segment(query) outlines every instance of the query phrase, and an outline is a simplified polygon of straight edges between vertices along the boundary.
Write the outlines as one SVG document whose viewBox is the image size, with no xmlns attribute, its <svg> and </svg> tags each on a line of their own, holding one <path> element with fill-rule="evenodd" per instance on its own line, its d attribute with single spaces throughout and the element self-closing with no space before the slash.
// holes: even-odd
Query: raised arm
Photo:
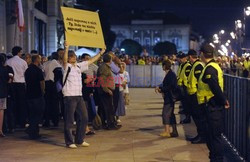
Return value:
<svg viewBox="0 0 250 162">
<path fill-rule="evenodd" d="M 89 65 L 97 61 L 103 54 L 106 50 L 106 48 L 103 48 L 98 54 L 89 60 L 88 61 L 88 65 Z"/>
<path fill-rule="evenodd" d="M 63 67 L 65 70 L 67 65 L 68 59 L 68 53 L 69 47 L 66 41 L 65 41 L 64 45 L 65 47 L 65 51 L 63 59 Z"/>
</svg>

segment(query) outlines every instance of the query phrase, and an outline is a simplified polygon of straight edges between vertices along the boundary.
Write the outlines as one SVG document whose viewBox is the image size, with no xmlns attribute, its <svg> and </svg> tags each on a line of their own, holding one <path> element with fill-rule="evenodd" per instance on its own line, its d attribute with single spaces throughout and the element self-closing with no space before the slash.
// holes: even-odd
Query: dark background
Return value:
<svg viewBox="0 0 250 162">
<path fill-rule="evenodd" d="M 102 0 L 106 2 L 102 4 L 104 8 L 103 8 L 110 17 L 126 12 L 136 11 L 151 10 L 156 11 L 154 10 L 159 10 L 175 14 L 180 17 L 184 19 L 188 19 L 192 25 L 194 31 L 200 33 L 206 38 L 211 38 L 212 35 L 219 32 L 219 30 L 223 29 L 227 32 L 230 32 L 234 30 L 234 21 L 238 19 L 243 19 L 243 15 L 244 7 L 250 4 L 248 0 Z"/>
</svg>

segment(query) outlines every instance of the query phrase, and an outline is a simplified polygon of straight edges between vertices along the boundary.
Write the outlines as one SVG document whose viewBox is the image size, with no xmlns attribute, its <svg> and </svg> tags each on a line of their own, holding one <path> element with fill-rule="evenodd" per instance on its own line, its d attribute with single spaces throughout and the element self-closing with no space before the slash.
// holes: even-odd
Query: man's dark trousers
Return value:
<svg viewBox="0 0 250 162">
<path fill-rule="evenodd" d="M 82 96 L 66 96 L 68 97 L 64 97 L 65 110 L 65 114 L 64 131 L 65 142 L 67 146 L 68 146 L 74 143 L 78 144 L 82 144 L 85 137 L 85 133 L 88 122 L 88 113 Z M 76 132 L 75 141 L 74 141 L 72 136 L 73 122 L 76 120 L 76 127 L 77 125 Z M 76 115 L 76 119 L 74 117 L 74 115 Z"/>
<path fill-rule="evenodd" d="M 43 116 L 44 111 L 45 107 L 45 102 L 43 97 L 39 97 L 41 98 L 32 99 L 28 99 L 29 114 L 29 126 L 27 130 L 27 132 L 31 138 L 33 137 L 37 137 L 39 134 L 39 124 Z"/>
<path fill-rule="evenodd" d="M 220 106 L 212 106 L 208 104 L 209 105 L 204 105 L 202 111 L 205 111 L 206 116 L 205 118 L 204 125 L 206 129 L 206 136 L 207 146 L 210 152 L 209 153 L 209 157 L 211 162 L 223 162 L 224 148 L 222 137 L 222 135 L 224 127 L 224 107 Z"/>
<path fill-rule="evenodd" d="M 23 128 L 26 126 L 24 125 L 28 123 L 27 119 L 28 117 L 28 109 L 26 103 L 26 88 L 25 83 L 12 83 L 12 92 L 11 92 L 13 96 L 13 108 L 16 121 L 15 125 L 19 125 L 22 129 Z"/>
</svg>

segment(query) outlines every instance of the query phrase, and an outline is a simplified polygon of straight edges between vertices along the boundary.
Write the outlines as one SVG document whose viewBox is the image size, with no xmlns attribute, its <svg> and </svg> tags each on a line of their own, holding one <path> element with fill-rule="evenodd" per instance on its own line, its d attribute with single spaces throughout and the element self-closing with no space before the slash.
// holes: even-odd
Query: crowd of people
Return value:
<svg viewBox="0 0 250 162">
<path fill-rule="evenodd" d="M 215 50 L 210 44 L 206 44 L 201 47 L 199 55 L 195 50 L 189 50 L 188 54 L 182 53 L 177 54 L 177 60 L 179 63 L 179 67 L 176 75 L 171 69 L 172 63 L 171 59 L 163 60 L 162 67 L 166 74 L 162 84 L 156 87 L 155 91 L 162 94 L 164 101 L 162 113 L 162 120 L 164 127 L 164 131 L 159 135 L 167 138 L 174 137 L 178 137 L 178 132 L 176 126 L 176 120 L 174 112 L 174 106 L 176 101 L 180 101 L 184 112 L 178 112 L 183 114 L 187 117 L 180 122 L 183 124 L 190 123 L 192 116 L 197 130 L 197 136 L 190 138 L 186 138 L 193 144 L 197 144 L 206 143 L 209 150 L 209 157 L 211 162 L 222 162 L 224 154 L 224 146 L 222 137 L 224 121 L 224 110 L 229 108 L 230 106 L 229 102 L 223 92 L 224 90 L 223 71 L 217 60 L 215 60 Z"/>
<path fill-rule="evenodd" d="M 249 73 L 250 69 L 250 56 L 242 56 L 240 57 L 236 55 L 231 56 L 233 57 L 219 55 L 219 56 L 216 57 L 216 60 L 219 64 L 222 69 L 225 73 L 237 76 L 244 77 L 250 77 Z M 176 57 L 178 54 L 160 56 L 156 56 L 134 55 L 132 56 L 124 54 L 120 54 L 119 58 L 128 65 L 162 65 L 163 61 L 168 59 L 172 61 L 173 64 L 178 65 L 177 57 Z"/>
<path fill-rule="evenodd" d="M 29 54 L 23 54 L 22 48 L 17 46 L 12 48 L 12 53 L 7 55 L 3 53 L 0 54 L 0 137 L 3 137 L 9 133 L 14 133 L 16 129 L 24 130 L 28 135 L 30 139 L 36 139 L 40 138 L 39 127 L 58 127 L 61 119 L 64 121 L 64 134 L 66 146 L 70 148 L 77 148 L 78 145 L 85 147 L 90 146 L 84 139 L 86 135 L 92 135 L 96 133 L 87 126 L 90 122 L 95 129 L 117 130 L 121 128 L 121 121 L 119 117 L 126 115 L 126 105 L 129 105 L 129 92 L 128 87 L 129 79 L 129 75 L 126 71 L 126 63 L 123 62 L 112 52 L 105 53 L 106 49 L 102 49 L 96 56 L 92 58 L 84 52 L 79 60 L 74 51 L 70 50 L 65 42 L 65 49 L 59 48 L 55 53 L 54 51 L 48 59 L 40 55 L 34 50 Z M 74 124 L 76 125 L 76 130 L 72 129 Z"/>
</svg>

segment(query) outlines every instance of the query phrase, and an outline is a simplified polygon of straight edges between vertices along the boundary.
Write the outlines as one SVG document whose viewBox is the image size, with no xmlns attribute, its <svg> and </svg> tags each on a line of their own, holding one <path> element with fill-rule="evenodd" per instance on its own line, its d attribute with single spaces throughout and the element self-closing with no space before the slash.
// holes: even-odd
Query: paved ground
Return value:
<svg viewBox="0 0 250 162">
<path fill-rule="evenodd" d="M 193 145 L 185 140 L 185 135 L 195 135 L 195 130 L 192 124 L 183 126 L 178 124 L 178 130 L 181 137 L 168 139 L 159 137 L 159 134 L 162 130 L 161 116 L 162 100 L 161 95 L 156 95 L 153 89 L 130 89 L 131 93 L 131 104 L 127 110 L 127 116 L 121 118 L 123 126 L 119 131 L 98 131 L 96 135 L 92 137 L 89 137 L 85 140 L 91 144 L 91 146 L 87 148 L 79 148 L 75 150 L 65 148 L 63 137 L 63 129 L 42 129 L 41 133 L 43 137 L 40 141 L 35 141 L 28 140 L 25 134 L 21 131 L 16 132 L 14 135 L 9 135 L 8 137 L 0 139 L 0 162 L 17 161 L 32 161 L 36 162 L 41 161 L 45 162 L 54 161 L 62 162 L 60 161 L 109 162 L 157 162 L 155 161 L 168 162 L 176 161 L 181 162 L 187 162 L 191 161 L 196 162 L 204 162 L 208 161 L 208 151 L 205 145 Z M 177 115 L 178 122 L 181 116 Z M 176 108 L 176 113 L 179 111 Z"/>
</svg>

